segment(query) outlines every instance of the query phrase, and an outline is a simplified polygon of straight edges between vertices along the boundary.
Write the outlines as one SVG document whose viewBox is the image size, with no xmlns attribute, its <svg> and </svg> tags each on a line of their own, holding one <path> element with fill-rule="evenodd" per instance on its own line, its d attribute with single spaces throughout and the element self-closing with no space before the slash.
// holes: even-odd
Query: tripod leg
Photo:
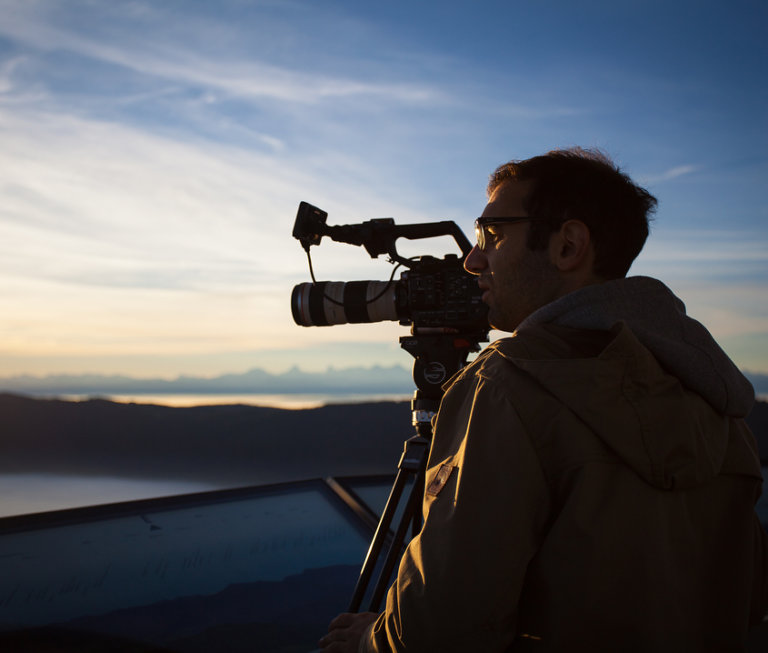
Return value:
<svg viewBox="0 0 768 653">
<path fill-rule="evenodd" d="M 360 607 L 386 538 L 390 530 L 390 526 L 398 507 L 403 490 L 407 481 L 408 469 L 400 469 L 398 472 L 385 507 L 373 538 L 370 545 L 353 594 L 348 611 L 357 612 Z"/>
<path fill-rule="evenodd" d="M 358 612 L 372 575 L 380 556 L 385 539 L 390 531 L 390 525 L 396 513 L 401 497 L 409 476 L 415 476 L 415 482 L 396 533 L 403 532 L 399 537 L 399 542 L 393 541 L 390 545 L 386 560 L 392 558 L 396 560 L 399 555 L 404 536 L 403 524 L 406 526 L 414 513 L 410 507 L 413 502 L 414 488 L 420 487 L 419 476 L 423 477 L 430 442 L 421 436 L 416 435 L 406 441 L 403 453 L 398 464 L 399 470 L 376 532 L 370 546 L 350 603 L 349 612 Z M 381 575 L 378 583 L 386 582 L 392 569 L 392 562 L 383 582 Z"/>
<path fill-rule="evenodd" d="M 419 489 L 423 484 L 425 470 L 426 456 L 423 464 L 418 471 L 415 481 L 410 491 L 405 510 L 397 529 L 378 580 L 373 592 L 369 608 L 370 611 L 379 611 L 380 607 L 390 583 L 390 578 L 395 566 L 401 556 L 406 532 L 411 522 L 415 525 L 422 495 Z"/>
</svg>

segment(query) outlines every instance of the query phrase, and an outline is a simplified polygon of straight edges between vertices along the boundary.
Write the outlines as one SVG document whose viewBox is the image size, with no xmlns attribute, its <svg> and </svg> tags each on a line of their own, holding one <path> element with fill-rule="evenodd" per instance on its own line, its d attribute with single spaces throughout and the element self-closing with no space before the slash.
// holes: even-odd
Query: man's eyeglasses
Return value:
<svg viewBox="0 0 768 653">
<path fill-rule="evenodd" d="M 498 224 L 506 224 L 529 221 L 533 219 L 532 217 L 480 217 L 475 220 L 475 233 L 477 245 L 481 251 L 485 251 L 487 240 L 487 234 L 486 227 Z"/>
</svg>

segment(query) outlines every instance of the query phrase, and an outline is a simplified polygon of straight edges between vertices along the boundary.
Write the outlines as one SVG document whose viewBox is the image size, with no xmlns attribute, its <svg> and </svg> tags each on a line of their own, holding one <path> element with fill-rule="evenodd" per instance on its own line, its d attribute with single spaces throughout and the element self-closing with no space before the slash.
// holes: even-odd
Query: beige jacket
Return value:
<svg viewBox="0 0 768 653">
<path fill-rule="evenodd" d="M 768 608 L 768 542 L 753 510 L 762 483 L 754 439 L 741 418 L 726 417 L 664 369 L 623 321 L 607 331 L 534 323 L 513 337 L 494 342 L 449 384 L 439 412 L 427 471 L 423 529 L 408 547 L 387 598 L 386 610 L 361 641 L 360 651 L 469 652 L 520 650 L 596 651 L 738 651 L 750 624 L 757 623 Z"/>
</svg>

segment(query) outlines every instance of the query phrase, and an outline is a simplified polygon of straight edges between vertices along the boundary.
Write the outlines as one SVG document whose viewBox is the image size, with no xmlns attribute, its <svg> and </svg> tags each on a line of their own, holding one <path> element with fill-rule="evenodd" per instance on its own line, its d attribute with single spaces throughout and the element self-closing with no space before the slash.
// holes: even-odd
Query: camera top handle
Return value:
<svg viewBox="0 0 768 653">
<path fill-rule="evenodd" d="M 418 239 L 447 235 L 452 236 L 461 250 L 463 259 L 471 251 L 472 245 L 458 225 L 452 221 L 443 221 L 428 223 L 396 225 L 393 218 L 380 218 L 357 224 L 330 226 L 326 225 L 327 213 L 305 202 L 301 202 L 298 211 L 293 230 L 293 236 L 300 241 L 305 250 L 309 252 L 309 246 L 319 244 L 323 236 L 327 236 L 336 241 L 365 247 L 372 259 L 386 253 L 391 259 L 410 268 L 413 261 L 399 255 L 396 249 L 397 238 Z"/>
</svg>

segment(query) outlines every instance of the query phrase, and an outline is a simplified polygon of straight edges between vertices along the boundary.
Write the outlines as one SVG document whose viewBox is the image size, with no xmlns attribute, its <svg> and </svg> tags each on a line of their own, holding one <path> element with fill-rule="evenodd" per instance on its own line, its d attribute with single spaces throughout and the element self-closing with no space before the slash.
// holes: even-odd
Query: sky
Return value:
<svg viewBox="0 0 768 653">
<path fill-rule="evenodd" d="M 768 373 L 768 53 L 768 6 L 764 1 L 550 0 L 535 2 L 358 1 L 0 0 L 0 340 L 0 374 L 98 373 L 173 378 L 181 374 L 209 376 L 259 367 L 275 373 L 296 366 L 311 372 L 331 366 L 412 364 L 397 342 L 408 329 L 393 322 L 320 328 L 298 327 L 290 316 L 292 287 L 309 280 L 306 256 L 290 231 L 302 199 L 327 211 L 331 225 L 393 216 L 398 224 L 453 219 L 471 239 L 473 219 L 483 211 L 488 174 L 501 163 L 572 145 L 601 148 L 660 200 L 649 243 L 630 271 L 663 279 L 743 370 Z M 360 248 L 324 240 L 312 253 L 317 278 L 343 281 L 389 278 L 393 266 Z M 406 255 L 455 253 L 450 239 L 397 243 Z"/>
</svg>

